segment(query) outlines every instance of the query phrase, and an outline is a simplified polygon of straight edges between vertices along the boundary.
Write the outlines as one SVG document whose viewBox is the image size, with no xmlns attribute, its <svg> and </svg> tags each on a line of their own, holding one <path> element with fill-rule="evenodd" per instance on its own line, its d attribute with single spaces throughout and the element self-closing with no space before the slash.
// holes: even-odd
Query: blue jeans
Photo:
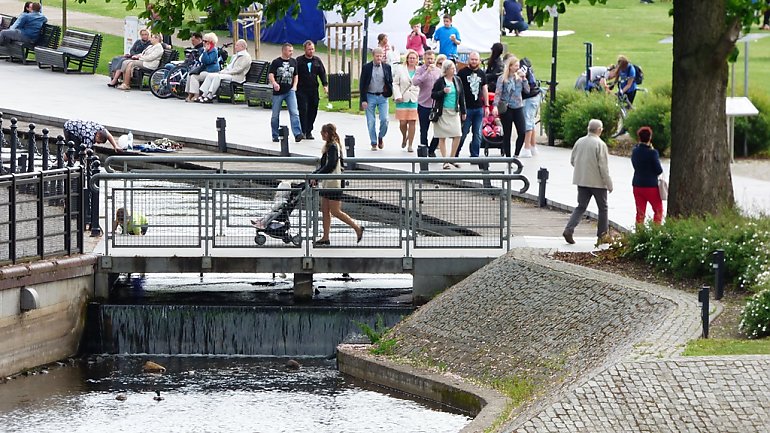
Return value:
<svg viewBox="0 0 770 433">
<path fill-rule="evenodd" d="M 294 136 L 300 135 L 302 132 L 300 124 L 299 114 L 296 96 L 294 89 L 288 92 L 283 94 L 272 96 L 272 115 L 271 120 L 272 138 L 279 138 L 279 117 L 283 101 L 286 101 L 287 108 L 289 113 L 292 132 Z"/>
<path fill-rule="evenodd" d="M 382 139 L 386 135 L 388 128 L 388 98 L 381 95 L 378 95 L 367 93 L 366 97 L 367 107 L 365 112 L 370 140 L 371 145 L 375 145 L 378 143 L 378 139 Z M 379 109 L 379 134 L 377 134 L 375 126 L 375 109 Z"/>
<path fill-rule="evenodd" d="M 470 131 L 473 135 L 470 146 L 470 157 L 478 157 L 480 148 L 482 123 L 484 114 L 484 107 L 478 108 L 468 108 L 466 112 L 466 118 L 462 126 L 462 134 L 457 153 L 455 157 L 460 156 L 460 152 L 463 146 L 465 138 Z"/>
</svg>

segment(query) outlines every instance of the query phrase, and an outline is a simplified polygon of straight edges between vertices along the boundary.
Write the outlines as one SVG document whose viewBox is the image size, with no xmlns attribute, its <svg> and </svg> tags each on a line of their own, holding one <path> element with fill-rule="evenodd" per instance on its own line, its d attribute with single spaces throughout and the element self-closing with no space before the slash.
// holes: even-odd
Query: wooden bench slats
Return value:
<svg viewBox="0 0 770 433">
<path fill-rule="evenodd" d="M 72 30 L 67 30 L 62 39 L 61 45 L 57 48 L 36 47 L 35 50 L 38 67 L 43 68 L 49 67 L 53 70 L 61 70 L 67 73 L 73 72 L 94 74 L 99 60 L 102 42 L 102 35 L 98 34 L 93 34 Z"/>
<path fill-rule="evenodd" d="M 30 54 L 35 54 L 35 47 L 57 48 L 62 29 L 58 26 L 45 24 L 41 31 L 41 35 L 36 44 L 29 44 L 16 41 L 6 46 L 0 46 L 0 57 L 8 57 L 11 61 L 25 64 L 29 61 Z"/>
</svg>

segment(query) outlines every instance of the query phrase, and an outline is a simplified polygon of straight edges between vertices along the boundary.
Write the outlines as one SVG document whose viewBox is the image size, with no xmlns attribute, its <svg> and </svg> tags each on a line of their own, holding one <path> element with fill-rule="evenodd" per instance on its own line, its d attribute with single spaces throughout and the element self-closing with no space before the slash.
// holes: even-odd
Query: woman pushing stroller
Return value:
<svg viewBox="0 0 770 433">
<path fill-rule="evenodd" d="M 342 179 L 325 179 L 320 181 L 321 190 L 319 194 L 321 198 L 321 207 L 323 223 L 323 236 L 314 242 L 316 246 L 331 245 L 329 240 L 332 215 L 345 223 L 355 230 L 358 243 L 362 239 L 364 228 L 354 222 L 352 218 L 341 210 L 342 186 Z M 321 138 L 325 141 L 319 166 L 313 173 L 318 174 L 340 174 L 342 170 L 342 152 L 340 140 L 334 124 L 325 124 L 321 130 Z M 311 181 L 312 186 L 317 185 L 318 181 Z"/>
</svg>

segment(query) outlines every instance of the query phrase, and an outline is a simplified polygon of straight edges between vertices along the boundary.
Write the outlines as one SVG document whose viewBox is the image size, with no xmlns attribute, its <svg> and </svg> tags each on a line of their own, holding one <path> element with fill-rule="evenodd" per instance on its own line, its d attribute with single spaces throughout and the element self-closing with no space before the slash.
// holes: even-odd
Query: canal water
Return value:
<svg viewBox="0 0 770 433">
<path fill-rule="evenodd" d="M 337 373 L 333 360 L 299 358 L 302 367 L 297 371 L 285 368 L 285 359 L 221 357 L 94 356 L 74 366 L 53 367 L 48 373 L 14 379 L 0 386 L 0 431 L 8 433 L 147 432 L 165 433 L 302 432 L 389 432 L 459 432 L 470 420 L 469 416 L 353 380 Z M 148 358 L 168 368 L 165 374 L 142 373 L 142 365 Z M 161 401 L 155 401 L 156 391 L 160 393 Z"/>
<path fill-rule="evenodd" d="M 19 377 L 0 385 L 0 432 L 60 433 L 65 432 L 204 432 L 208 433 L 231 432 L 458 432 L 472 420 L 468 414 L 343 376 L 336 369 L 333 346 L 342 341 L 365 341 L 358 322 L 375 327 L 378 320 L 390 327 L 410 312 L 411 275 L 317 275 L 314 286 L 317 291 L 312 305 L 293 306 L 291 277 L 248 274 L 189 275 L 169 274 L 133 275 L 122 278 L 110 305 L 90 306 L 91 335 L 87 336 L 93 353 L 72 364 L 50 367 L 45 373 Z M 150 359 L 168 368 L 164 374 L 143 373 L 141 366 Z M 285 367 L 289 359 L 297 360 L 302 366 L 296 370 Z M 99 325 L 94 329 L 94 317 L 98 317 Z M 158 391 L 162 400 L 156 401 Z"/>
</svg>

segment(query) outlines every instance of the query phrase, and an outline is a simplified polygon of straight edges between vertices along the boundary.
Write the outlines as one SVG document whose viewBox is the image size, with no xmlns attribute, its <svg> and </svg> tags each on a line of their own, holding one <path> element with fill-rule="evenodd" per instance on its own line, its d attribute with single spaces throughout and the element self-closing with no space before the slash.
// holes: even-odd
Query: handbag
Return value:
<svg viewBox="0 0 770 433">
<path fill-rule="evenodd" d="M 668 183 L 663 177 L 659 177 L 658 180 L 658 189 L 661 200 L 667 200 L 668 194 Z"/>
<path fill-rule="evenodd" d="M 201 73 L 205 68 L 204 64 L 200 62 L 196 62 L 190 67 L 188 71 L 188 75 L 197 75 Z"/>
<path fill-rule="evenodd" d="M 497 110 L 499 115 L 501 115 L 507 112 L 508 108 L 507 102 L 505 101 L 501 99 L 502 100 L 497 101 L 496 104 Z"/>
<path fill-rule="evenodd" d="M 441 107 L 435 102 L 437 101 L 433 101 L 433 104 L 430 110 L 428 117 L 429 121 L 433 122 L 437 122 L 439 119 L 442 113 L 441 112 Z"/>
</svg>

